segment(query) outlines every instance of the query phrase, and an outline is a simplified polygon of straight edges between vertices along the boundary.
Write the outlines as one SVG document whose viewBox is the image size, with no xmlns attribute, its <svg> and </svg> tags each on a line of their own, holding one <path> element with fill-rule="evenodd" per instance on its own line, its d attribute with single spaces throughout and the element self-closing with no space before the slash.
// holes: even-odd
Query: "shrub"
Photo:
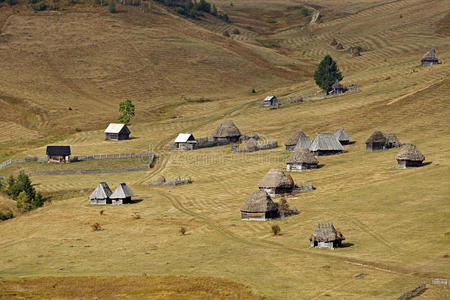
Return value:
<svg viewBox="0 0 450 300">
<path fill-rule="evenodd" d="M 252 92 L 254 95 L 256 92 L 256 91 L 253 87 Z"/>
<path fill-rule="evenodd" d="M 0 221 L 3 221 L 13 218 L 14 216 L 12 212 L 13 211 L 8 210 L 8 211 L 4 213 L 1 210 L 0 213 Z"/>
<path fill-rule="evenodd" d="M 115 0 L 111 0 L 109 3 L 109 7 L 108 8 L 110 13 L 114 13 L 118 12 L 116 10 Z"/>
<path fill-rule="evenodd" d="M 229 23 L 231 22 L 227 14 L 222 14 L 224 15 L 220 15 L 219 18 L 228 23 Z"/>
<path fill-rule="evenodd" d="M 103 230 L 102 226 L 98 223 L 93 223 L 95 224 L 91 224 L 91 230 L 94 231 L 99 231 Z"/>
<path fill-rule="evenodd" d="M 29 4 L 35 4 L 39 2 L 39 0 L 29 0 L 29 2 L 28 0 Z"/>
<path fill-rule="evenodd" d="M 228 37 L 230 37 L 230 35 L 228 31 L 224 31 L 223 34 L 223 36 Z"/>
<path fill-rule="evenodd" d="M 302 9 L 301 7 L 300 14 L 305 17 L 306 17 L 310 15 L 310 13 L 309 9 L 308 9 L 304 7 Z"/>
<path fill-rule="evenodd" d="M 279 235 L 279 234 L 281 231 L 281 229 L 279 225 L 272 225 L 271 228 L 273 235 Z"/>
<path fill-rule="evenodd" d="M 17 4 L 17 0 L 5 0 L 6 3 L 11 6 Z"/>
<path fill-rule="evenodd" d="M 104 210 L 100 210 L 99 213 L 100 215 L 104 215 Z"/>
<path fill-rule="evenodd" d="M 185 227 L 181 227 L 179 231 L 181 235 L 185 235 L 186 231 L 186 228 Z"/>
<path fill-rule="evenodd" d="M 266 22 L 271 24 L 276 23 L 278 22 L 274 19 L 272 18 L 267 18 Z"/>
<path fill-rule="evenodd" d="M 232 32 L 234 34 L 239 35 L 240 33 L 239 29 L 235 28 L 234 28 Z"/>
</svg>

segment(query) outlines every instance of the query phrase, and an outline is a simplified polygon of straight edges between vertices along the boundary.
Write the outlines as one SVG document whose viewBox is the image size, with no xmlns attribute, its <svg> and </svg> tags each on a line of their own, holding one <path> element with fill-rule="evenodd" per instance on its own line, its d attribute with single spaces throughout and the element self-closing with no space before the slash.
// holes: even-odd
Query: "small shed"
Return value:
<svg viewBox="0 0 450 300">
<path fill-rule="evenodd" d="M 225 141 L 230 142 L 238 142 L 241 136 L 241 133 L 235 124 L 230 120 L 224 120 L 214 131 L 212 136 L 215 141 L 221 141 L 221 142 Z"/>
<path fill-rule="evenodd" d="M 337 138 L 339 142 L 343 145 L 346 145 L 350 143 L 350 139 L 349 135 L 345 132 L 345 130 L 341 128 L 342 129 L 338 129 L 334 134 Z"/>
<path fill-rule="evenodd" d="M 334 95 L 341 94 L 345 93 L 347 89 L 341 84 L 340 83 L 338 79 L 337 78 L 335 82 L 331 87 L 331 91 L 328 93 Z"/>
<path fill-rule="evenodd" d="M 300 130 L 299 130 L 295 132 L 290 136 L 290 137 L 285 143 L 286 151 L 294 151 L 294 150 L 298 143 L 301 137 L 306 137 L 308 138 L 304 132 Z M 308 146 L 309 148 L 309 145 Z"/>
<path fill-rule="evenodd" d="M 367 139 L 366 144 L 366 151 L 371 151 L 384 150 L 386 147 L 386 140 L 387 142 L 386 136 L 383 132 L 379 131 L 376 131 Z"/>
<path fill-rule="evenodd" d="M 262 179 L 258 186 L 260 190 L 267 192 L 271 196 L 275 196 L 292 192 L 295 186 L 292 178 L 290 175 L 286 175 L 281 169 L 271 169 Z"/>
<path fill-rule="evenodd" d="M 406 144 L 397 155 L 396 157 L 398 164 L 398 168 L 402 168 L 403 169 L 411 167 L 420 167 L 425 159 L 425 156 L 418 150 L 416 146 L 411 144 Z"/>
<path fill-rule="evenodd" d="M 421 65 L 424 66 L 429 66 L 437 64 L 439 64 L 439 61 L 436 55 L 436 53 L 435 49 L 431 49 L 425 54 L 421 60 Z"/>
<path fill-rule="evenodd" d="M 311 235 L 310 239 L 310 247 L 313 248 L 317 247 L 318 248 L 326 248 L 333 249 L 337 247 L 341 247 L 342 241 L 346 239 L 341 232 L 337 231 L 332 223 L 319 223 L 313 234 Z"/>
<path fill-rule="evenodd" d="M 49 162 L 69 163 L 70 162 L 70 158 L 71 152 L 70 146 L 47 146 L 46 150 L 46 154 Z"/>
<path fill-rule="evenodd" d="M 129 203 L 131 202 L 131 197 L 134 195 L 130 188 L 124 183 L 120 183 L 116 190 L 111 194 L 110 198 L 113 205 L 119 205 Z"/>
<path fill-rule="evenodd" d="M 126 124 L 116 123 L 110 123 L 104 132 L 105 132 L 105 139 L 108 140 L 112 140 L 116 141 L 123 140 L 127 140 L 129 139 L 130 131 L 127 126 Z"/>
<path fill-rule="evenodd" d="M 279 102 L 276 96 L 268 96 L 264 99 L 263 104 L 263 106 L 270 107 L 277 107 L 278 109 L 279 103 Z"/>
<path fill-rule="evenodd" d="M 105 205 L 111 203 L 110 197 L 112 193 L 112 192 L 107 183 L 105 182 L 100 182 L 99 184 L 92 193 L 89 198 L 90 199 L 90 203 L 94 205 Z"/>
<path fill-rule="evenodd" d="M 185 150 L 193 150 L 197 148 L 198 141 L 197 143 L 197 141 L 193 135 L 189 133 L 179 133 L 176 139 L 175 140 L 175 145 L 176 149 Z"/>
<path fill-rule="evenodd" d="M 286 163 L 286 170 L 289 171 L 302 171 L 310 169 L 314 169 L 318 167 L 319 162 L 315 155 L 306 148 L 298 148 L 294 150 L 294 151 L 287 160 Z"/>
<path fill-rule="evenodd" d="M 314 140 L 309 148 L 310 151 L 320 156 L 323 155 L 329 155 L 336 154 L 344 152 L 344 148 L 343 147 L 334 134 L 326 133 L 319 133 Z"/>
<path fill-rule="evenodd" d="M 276 203 L 274 203 L 270 196 L 264 191 L 260 190 L 251 193 L 247 200 L 242 206 L 240 210 L 241 212 L 241 220 L 249 220 L 264 221 L 268 219 L 278 217 L 278 207 Z"/>
</svg>

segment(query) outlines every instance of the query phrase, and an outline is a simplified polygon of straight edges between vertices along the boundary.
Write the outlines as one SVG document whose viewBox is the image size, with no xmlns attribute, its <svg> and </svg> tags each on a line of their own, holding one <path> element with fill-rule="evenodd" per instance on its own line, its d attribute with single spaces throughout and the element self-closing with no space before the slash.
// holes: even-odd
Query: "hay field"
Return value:
<svg viewBox="0 0 450 300">
<path fill-rule="evenodd" d="M 197 277 L 215 281 L 209 285 L 222 289 L 221 280 L 237 282 L 236 291 L 241 298 L 264 296 L 270 299 L 319 299 L 323 298 L 368 299 L 394 298 L 435 277 L 450 278 L 450 255 L 449 222 L 450 140 L 448 135 L 450 82 L 448 34 L 436 33 L 436 26 L 449 10 L 448 4 L 438 1 L 426 1 L 427 10 L 418 11 L 419 1 L 405 0 L 365 9 L 360 6 L 369 2 L 346 2 L 355 14 L 318 24 L 310 30 L 295 29 L 274 33 L 288 52 L 283 55 L 244 41 L 230 41 L 164 12 L 153 21 L 150 36 L 161 39 L 156 32 L 171 27 L 157 22 L 161 18 L 183 23 L 203 33 L 202 38 L 212 36 L 224 45 L 232 43 L 244 48 L 274 55 L 265 57 L 269 61 L 295 61 L 299 65 L 316 63 L 326 54 L 332 54 L 343 71 L 345 84 L 356 82 L 361 88 L 359 93 L 272 110 L 261 108 L 256 104 L 266 93 L 251 94 L 241 87 L 265 75 L 258 71 L 246 76 L 246 64 L 235 76 L 238 83 L 224 87 L 220 81 L 211 89 L 217 96 L 207 103 L 178 98 L 156 113 L 153 109 L 177 92 L 164 90 L 161 100 L 145 101 L 145 117 L 139 116 L 131 127 L 133 139 L 118 143 L 104 141 L 102 131 L 108 121 L 92 120 L 93 130 L 85 130 L 53 140 L 58 144 L 70 144 L 75 155 L 154 151 L 159 156 L 155 167 L 145 172 L 31 177 L 37 189 L 48 195 L 59 195 L 45 207 L 0 224 L 0 249 L 6 258 L 0 262 L 0 276 L 10 278 L 1 282 L 0 296 L 6 298 L 14 292 L 44 295 L 54 278 L 70 277 L 61 281 L 62 289 L 49 295 L 63 298 L 68 289 L 76 298 L 80 290 L 73 282 L 86 280 L 87 276 L 116 276 L 127 283 L 138 275 L 134 289 L 118 287 L 116 297 L 171 297 L 170 293 L 155 294 L 153 290 L 139 291 L 146 274 L 163 282 L 167 276 L 193 276 L 192 285 L 185 285 L 185 279 L 173 280 L 181 291 L 199 292 Z M 322 168 L 309 172 L 291 174 L 295 181 L 312 183 L 317 189 L 286 199 L 301 212 L 289 218 L 264 222 L 242 222 L 238 209 L 271 167 L 282 168 L 288 155 L 282 146 L 294 130 L 302 129 L 312 137 L 319 132 L 330 132 L 343 127 L 356 143 L 346 146 L 347 154 L 319 158 Z M 191 132 L 197 137 L 210 135 L 222 119 L 232 119 L 243 133 L 257 133 L 269 140 L 278 140 L 280 148 L 246 154 L 232 153 L 228 146 L 186 152 L 168 151 L 167 144 L 180 132 Z M 396 149 L 372 153 L 365 152 L 365 141 L 375 129 L 396 133 L 402 143 L 414 143 L 426 157 L 427 164 L 422 168 L 403 170 L 396 169 Z M 119 207 L 92 207 L 86 198 L 99 181 L 106 181 L 113 189 L 123 180 L 132 188 L 140 202 Z M 348 247 L 333 251 L 310 249 L 308 239 L 318 222 L 332 222 L 345 236 Z M 284 97 L 310 93 L 318 89 L 311 79 L 296 82 L 266 75 L 274 79 L 266 92 Z M 151 187 L 146 184 L 161 174 L 168 178 L 191 176 L 194 184 L 178 187 Z M 350 54 L 334 50 L 328 44 L 333 36 L 347 45 L 359 43 L 369 49 L 361 57 L 351 58 Z M 83 99 L 72 121 L 79 125 L 90 120 L 95 101 Z M 443 64 L 429 68 L 417 67 L 422 55 L 433 46 Z M 449 288 L 432 286 L 417 299 L 447 299 L 450 295 Z M 13 157 L 42 156 L 45 150 L 43 143 L 8 155 Z M 64 127 L 69 118 L 63 117 L 41 125 L 43 134 L 49 135 L 47 126 Z M 115 112 L 116 103 L 108 103 L 106 95 L 99 115 Z M 34 90 L 36 101 L 48 105 L 44 91 Z M 282 235 L 273 237 L 270 229 L 271 224 L 279 224 Z M 84 14 L 86 21 L 105 22 L 113 17 L 95 18 Z M 89 297 L 109 298 L 100 291 L 91 290 Z M 115 87 L 120 93 L 127 94 L 127 82 Z M 93 232 L 90 225 L 99 222 L 104 230 Z M 188 293 L 174 296 L 204 298 L 208 296 Z M 59 16 L 61 24 L 75 17 L 70 14 Z M 68 100 L 78 103 L 77 95 L 64 93 Z M 17 277 L 39 277 L 22 284 Z M 19 91 L 19 86 L 8 81 L 7 89 Z M 233 70 L 235 64 L 224 59 L 223 65 Z M 19 171 L 12 168 L 1 171 L 6 175 Z M 180 226 L 187 229 L 187 235 L 179 235 Z M 211 292 L 212 297 L 225 298 L 224 294 Z M 27 18 L 39 22 L 43 15 Z M 247 61 L 239 53 L 237 63 Z M 164 70 L 164 64 L 154 68 L 160 72 Z M 92 63 L 92 69 L 105 65 Z M 188 67 L 189 72 L 200 72 Z"/>
</svg>

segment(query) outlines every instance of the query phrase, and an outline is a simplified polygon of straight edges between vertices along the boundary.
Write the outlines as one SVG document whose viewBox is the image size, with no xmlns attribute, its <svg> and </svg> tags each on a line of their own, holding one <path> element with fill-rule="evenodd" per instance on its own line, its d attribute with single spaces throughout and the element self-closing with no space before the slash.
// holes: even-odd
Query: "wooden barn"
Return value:
<svg viewBox="0 0 450 300">
<path fill-rule="evenodd" d="M 396 157 L 398 164 L 398 168 L 402 168 L 403 169 L 411 167 L 418 167 L 422 166 L 424 159 L 425 161 L 425 156 L 418 150 L 416 146 L 411 144 L 406 144 L 397 155 Z"/>
<path fill-rule="evenodd" d="M 424 66 L 429 66 L 437 64 L 439 64 L 439 61 L 436 55 L 436 53 L 435 49 L 432 49 L 426 53 L 421 60 L 421 65 Z"/>
<path fill-rule="evenodd" d="M 339 81 L 337 78 L 335 82 L 331 87 L 331 89 L 329 93 L 329 94 L 334 95 L 342 94 L 346 92 L 347 90 Z"/>
<path fill-rule="evenodd" d="M 346 145 L 350 143 L 350 139 L 349 135 L 345 132 L 345 130 L 341 128 L 342 129 L 338 129 L 334 134 L 338 140 L 342 145 Z"/>
<path fill-rule="evenodd" d="M 278 108 L 279 104 L 279 102 L 276 96 L 267 96 L 263 101 L 263 106 L 270 107 L 274 107 Z"/>
<path fill-rule="evenodd" d="M 176 149 L 185 150 L 193 150 L 197 148 L 198 141 L 197 143 L 197 141 L 193 135 L 189 133 L 180 133 L 175 140 L 175 145 Z"/>
<path fill-rule="evenodd" d="M 95 189 L 92 193 L 89 198 L 90 199 L 90 203 L 94 205 L 103 205 L 110 204 L 111 202 L 110 195 L 111 197 L 112 192 L 107 183 L 105 182 L 101 182 Z"/>
<path fill-rule="evenodd" d="M 280 169 L 271 169 L 264 177 L 261 181 L 258 186 L 260 190 L 267 192 L 272 197 L 292 192 L 295 186 L 294 182 L 291 176 L 286 174 Z"/>
<path fill-rule="evenodd" d="M 308 138 L 304 132 L 300 130 L 294 132 L 290 137 L 285 143 L 286 151 L 294 151 L 294 150 L 298 143 L 300 139 L 301 138 L 305 137 Z M 309 145 L 308 146 L 309 148 Z"/>
<path fill-rule="evenodd" d="M 312 145 L 308 149 L 315 154 L 320 156 L 323 155 L 329 155 L 341 153 L 345 152 L 343 147 L 334 134 L 326 133 L 319 133 L 311 144 Z"/>
<path fill-rule="evenodd" d="M 129 139 L 130 131 L 127 126 L 126 124 L 116 123 L 110 123 L 106 129 L 105 130 L 105 140 L 111 140 L 116 141 L 123 140 L 127 140 Z"/>
<path fill-rule="evenodd" d="M 289 171 L 302 171 L 310 169 L 314 169 L 318 167 L 319 162 L 315 155 L 306 148 L 298 148 L 294 150 L 294 151 L 287 160 L 286 163 L 286 170 Z"/>
<path fill-rule="evenodd" d="M 386 136 L 383 132 L 379 131 L 376 131 L 367 139 L 366 144 L 366 151 L 371 151 L 384 150 L 386 146 L 386 140 L 387 142 Z"/>
<path fill-rule="evenodd" d="M 342 241 L 346 239 L 341 232 L 337 231 L 332 223 L 319 223 L 313 234 L 311 235 L 310 240 L 310 247 L 313 248 L 317 247 L 318 248 L 326 248 L 333 249 L 337 247 L 341 247 Z"/>
<path fill-rule="evenodd" d="M 70 158 L 71 152 L 70 146 L 47 146 L 46 151 L 47 159 L 48 157 L 48 162 L 68 163 L 70 162 Z"/>
<path fill-rule="evenodd" d="M 251 193 L 247 200 L 242 206 L 240 210 L 241 212 L 241 220 L 249 220 L 264 221 L 268 219 L 278 217 L 278 208 L 277 204 L 273 202 L 270 196 L 264 191 L 260 190 Z"/>
<path fill-rule="evenodd" d="M 130 188 L 124 183 L 120 183 L 116 190 L 111 194 L 110 198 L 113 205 L 119 205 L 129 203 L 131 202 L 131 197 L 134 195 Z"/>
<path fill-rule="evenodd" d="M 220 142 L 227 141 L 232 143 L 237 142 L 238 142 L 241 136 L 241 133 L 234 123 L 230 120 L 224 120 L 214 131 L 212 136 L 215 141 L 222 141 Z"/>
</svg>

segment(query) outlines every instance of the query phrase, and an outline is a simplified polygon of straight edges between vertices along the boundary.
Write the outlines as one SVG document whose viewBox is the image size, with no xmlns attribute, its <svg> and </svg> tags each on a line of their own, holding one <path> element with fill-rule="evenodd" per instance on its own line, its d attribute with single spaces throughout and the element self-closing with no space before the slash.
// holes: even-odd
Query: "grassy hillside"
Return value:
<svg viewBox="0 0 450 300">
<path fill-rule="evenodd" d="M 46 143 L 70 144 L 74 155 L 154 151 L 158 157 L 155 167 L 143 172 L 31 177 L 38 190 L 54 197 L 52 202 L 36 210 L 0 224 L 0 249 L 7 259 L 0 261 L 1 286 L 0 297 L 82 297 L 83 291 L 76 282 L 89 282 L 92 275 L 101 287 L 118 276 L 122 282 L 136 282 L 132 289 L 123 283 L 110 292 L 91 289 L 92 297 L 226 298 L 313 299 L 325 298 L 366 299 L 392 299 L 435 277 L 450 278 L 449 248 L 450 141 L 448 133 L 450 83 L 448 35 L 445 30 L 450 5 L 442 1 L 342 1 L 318 1 L 308 4 L 330 14 L 322 23 L 304 27 L 288 25 L 263 33 L 243 27 L 239 22 L 228 25 L 210 19 L 191 21 L 170 14 L 158 6 L 150 19 L 127 7 L 128 12 L 113 16 L 84 7 L 81 12 L 40 13 L 32 16 L 24 13 L 10 17 L 2 35 L 2 55 L 20 52 L 22 57 L 0 60 L 2 75 L 7 76 L 0 87 L 3 95 L 0 110 L 8 112 L 0 139 L 0 152 L 3 157 L 44 156 Z M 355 143 L 346 147 L 346 154 L 318 158 L 323 167 L 314 171 L 290 174 L 296 182 L 311 182 L 317 190 L 286 198 L 300 213 L 289 218 L 264 222 L 241 222 L 239 208 L 271 167 L 283 167 L 287 156 L 283 144 L 294 130 L 301 129 L 313 138 L 318 132 L 331 132 L 343 127 Z M 247 154 L 232 153 L 228 146 L 186 152 L 168 151 L 168 143 L 180 132 L 191 132 L 197 137 L 208 136 L 223 119 L 232 119 L 243 133 L 258 133 L 266 139 L 279 141 L 279 148 Z M 344 84 L 357 83 L 362 91 L 348 95 L 269 110 L 256 104 L 268 93 L 283 98 L 309 94 L 318 90 L 310 76 L 315 64 L 326 54 L 331 54 L 343 72 Z M 396 169 L 397 149 L 366 153 L 364 141 L 376 130 L 396 133 L 402 143 L 414 143 L 426 157 L 425 167 L 403 170 Z M 107 122 L 116 118 L 118 102 L 128 96 L 136 102 L 137 118 L 130 127 L 133 139 L 121 142 L 104 142 L 103 130 Z M 95 207 L 88 205 L 88 194 L 102 180 L 113 188 L 125 181 L 135 193 L 139 203 L 117 207 Z M 333 251 L 310 249 L 308 239 L 318 222 L 332 222 L 346 236 L 347 247 Z M 0 171 L 3 176 L 27 170 L 139 166 L 139 161 L 121 160 L 113 162 L 85 162 L 61 167 L 34 163 L 14 165 Z M 275 8 L 275 1 L 234 1 L 230 12 L 245 14 L 256 6 L 287 12 L 287 0 Z M 194 184 L 176 187 L 150 187 L 147 183 L 162 174 L 167 178 L 190 175 Z M 431 67 L 418 67 L 421 56 L 433 46 L 443 64 Z M 418 299 L 446 299 L 450 296 L 449 288 L 430 286 Z M 368 50 L 353 59 L 348 51 L 338 51 L 329 45 L 333 36 L 346 47 L 358 45 Z M 243 33 L 226 38 L 220 33 L 237 26 Z M 260 45 L 275 39 L 281 47 L 274 50 Z M 272 237 L 270 225 L 279 224 L 282 235 Z M 212 1 L 228 13 L 228 2 Z M 104 230 L 93 232 L 90 226 L 97 221 Z M 2 196 L 0 204 L 15 205 Z M 180 226 L 187 228 L 187 235 L 179 235 Z M 36 56 L 41 58 L 38 67 L 31 63 Z M 13 71 L 21 65 L 22 75 Z M 258 93 L 249 93 L 254 86 Z M 34 277 L 24 281 L 19 277 Z"/>
</svg>

